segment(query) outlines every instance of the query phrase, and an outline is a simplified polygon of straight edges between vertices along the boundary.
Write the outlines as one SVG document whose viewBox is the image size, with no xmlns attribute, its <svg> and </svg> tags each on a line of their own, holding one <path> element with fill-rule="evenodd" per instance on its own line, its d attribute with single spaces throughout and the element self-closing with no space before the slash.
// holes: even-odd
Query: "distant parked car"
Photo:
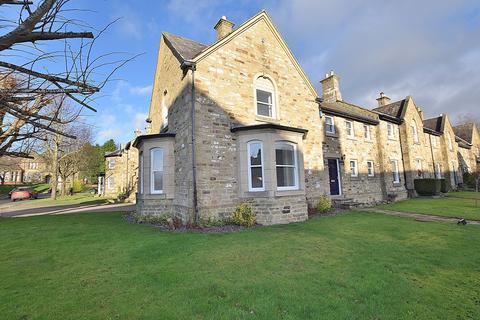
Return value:
<svg viewBox="0 0 480 320">
<path fill-rule="evenodd" d="M 13 201 L 25 199 L 36 199 L 38 198 L 38 194 L 35 190 L 30 187 L 18 187 L 14 189 L 9 193 L 11 201 Z"/>
</svg>

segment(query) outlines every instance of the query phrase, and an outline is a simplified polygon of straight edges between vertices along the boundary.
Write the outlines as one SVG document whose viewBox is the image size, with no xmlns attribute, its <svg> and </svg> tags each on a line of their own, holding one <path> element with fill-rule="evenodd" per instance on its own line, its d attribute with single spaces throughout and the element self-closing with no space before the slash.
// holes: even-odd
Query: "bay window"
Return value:
<svg viewBox="0 0 480 320">
<path fill-rule="evenodd" d="M 298 170 L 296 150 L 296 145 L 292 143 L 286 142 L 276 142 L 275 145 L 276 173 L 277 181 L 277 190 L 294 190 L 298 189 Z"/>
<path fill-rule="evenodd" d="M 247 144 L 248 158 L 248 185 L 249 191 L 265 191 L 264 182 L 263 151 L 263 145 L 261 141 L 252 141 Z"/>
<path fill-rule="evenodd" d="M 156 194 L 163 193 L 163 160 L 164 154 L 162 148 L 155 148 L 151 150 L 150 160 L 151 162 L 150 188 L 152 194 Z"/>
</svg>

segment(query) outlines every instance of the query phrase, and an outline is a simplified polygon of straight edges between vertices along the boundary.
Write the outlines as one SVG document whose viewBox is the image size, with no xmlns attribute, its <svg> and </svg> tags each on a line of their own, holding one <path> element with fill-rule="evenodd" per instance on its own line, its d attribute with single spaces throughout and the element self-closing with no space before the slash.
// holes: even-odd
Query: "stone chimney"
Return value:
<svg viewBox="0 0 480 320">
<path fill-rule="evenodd" d="M 230 34 L 233 30 L 234 23 L 228 20 L 227 20 L 226 16 L 222 16 L 215 26 L 214 27 L 217 33 L 217 41 L 218 41 L 224 38 Z"/>
<path fill-rule="evenodd" d="M 342 101 L 342 98 L 339 86 L 339 82 L 340 78 L 332 71 L 331 71 L 325 75 L 325 79 L 321 80 L 323 95 L 323 101 L 326 102 L 331 102 Z"/>
<path fill-rule="evenodd" d="M 379 98 L 376 99 L 379 107 L 387 105 L 390 103 L 391 99 L 384 94 L 384 92 L 380 92 L 380 94 Z"/>
</svg>

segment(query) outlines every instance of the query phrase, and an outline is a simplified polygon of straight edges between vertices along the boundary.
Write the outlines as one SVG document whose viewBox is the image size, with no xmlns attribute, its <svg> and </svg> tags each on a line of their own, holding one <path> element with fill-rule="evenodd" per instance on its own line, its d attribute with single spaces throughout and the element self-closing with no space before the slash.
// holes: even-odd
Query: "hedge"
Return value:
<svg viewBox="0 0 480 320">
<path fill-rule="evenodd" d="M 440 194 L 442 183 L 439 179 L 415 179 L 414 182 L 414 187 L 418 194 L 422 196 L 432 196 Z"/>
</svg>

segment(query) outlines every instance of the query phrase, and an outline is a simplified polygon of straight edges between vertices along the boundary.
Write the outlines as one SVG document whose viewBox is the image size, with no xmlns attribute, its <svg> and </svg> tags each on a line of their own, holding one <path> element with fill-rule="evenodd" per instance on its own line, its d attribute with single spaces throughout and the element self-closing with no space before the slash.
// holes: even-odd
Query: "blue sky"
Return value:
<svg viewBox="0 0 480 320">
<path fill-rule="evenodd" d="M 82 19 L 99 28 L 117 18 L 122 17 L 96 46 L 97 53 L 112 52 L 145 53 L 116 73 L 116 79 L 105 88 L 94 104 L 99 111 L 95 114 L 86 111 L 89 121 L 95 124 L 96 141 L 100 143 L 112 137 L 120 143 L 130 140 L 135 128 L 143 129 L 148 111 L 160 34 L 163 30 L 208 44 L 213 42 L 215 35 L 213 27 L 221 15 L 225 15 L 238 25 L 262 9 L 266 8 L 312 81 L 318 89 L 318 82 L 325 73 L 333 69 L 341 78 L 342 97 L 347 101 L 369 107 L 375 107 L 378 92 L 383 91 L 394 100 L 410 95 L 424 109 L 426 116 L 435 116 L 445 111 L 451 113 L 453 119 L 463 114 L 479 115 L 480 106 L 480 1 L 458 0 L 428 1 L 388 1 L 372 0 L 368 1 L 334 0 L 323 1 L 287 0 L 254 1 L 250 0 L 213 0 L 207 1 L 167 0 L 163 1 L 131 0 L 74 0 L 73 5 L 79 8 L 87 8 L 94 12 L 80 12 Z"/>
</svg>

